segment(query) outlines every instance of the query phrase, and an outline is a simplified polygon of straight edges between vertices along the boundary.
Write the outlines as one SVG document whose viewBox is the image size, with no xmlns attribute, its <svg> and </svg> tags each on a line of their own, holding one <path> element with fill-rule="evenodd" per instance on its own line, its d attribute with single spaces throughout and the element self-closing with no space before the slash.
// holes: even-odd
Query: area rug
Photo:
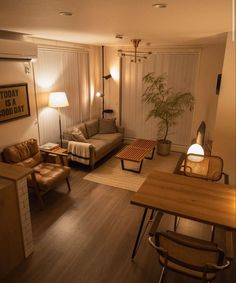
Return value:
<svg viewBox="0 0 236 283">
<path fill-rule="evenodd" d="M 143 163 L 142 170 L 140 174 L 128 171 L 122 170 L 121 167 L 121 161 L 113 157 L 84 177 L 84 179 L 94 182 L 119 188 L 132 191 L 137 191 L 142 184 L 145 180 L 148 174 L 153 170 L 157 170 L 165 172 L 173 172 L 179 159 L 181 154 L 176 152 L 171 152 L 170 156 L 164 156 L 155 155 L 154 159 L 152 160 L 145 159 Z M 126 161 L 125 166 L 129 168 L 135 169 L 135 163 Z"/>
</svg>

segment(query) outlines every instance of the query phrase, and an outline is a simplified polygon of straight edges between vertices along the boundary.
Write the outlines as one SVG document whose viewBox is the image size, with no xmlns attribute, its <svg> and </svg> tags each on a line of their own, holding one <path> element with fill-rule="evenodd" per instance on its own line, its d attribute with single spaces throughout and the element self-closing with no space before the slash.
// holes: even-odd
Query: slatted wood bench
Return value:
<svg viewBox="0 0 236 283">
<path fill-rule="evenodd" d="M 116 156 L 116 158 L 120 159 L 121 161 L 122 170 L 133 171 L 131 172 L 140 173 L 141 171 L 144 158 L 149 159 L 153 159 L 153 157 L 155 149 L 156 142 L 151 140 L 140 139 L 136 139 L 131 145 L 128 145 L 121 150 Z M 137 163 L 140 163 L 138 170 L 132 169 L 125 167 L 124 162 L 124 161 L 129 161 Z M 151 157 L 147 156 L 151 153 Z"/>
</svg>

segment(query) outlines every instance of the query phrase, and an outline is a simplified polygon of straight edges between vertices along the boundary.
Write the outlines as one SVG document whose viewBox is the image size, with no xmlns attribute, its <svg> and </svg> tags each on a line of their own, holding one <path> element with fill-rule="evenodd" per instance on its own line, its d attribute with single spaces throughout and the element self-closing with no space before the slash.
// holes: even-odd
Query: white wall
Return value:
<svg viewBox="0 0 236 283">
<path fill-rule="evenodd" d="M 38 129 L 36 109 L 36 104 L 32 66 L 31 67 L 31 71 L 28 75 L 25 72 L 24 62 L 10 61 L 0 61 L 0 85 L 13 84 L 26 82 L 28 83 L 29 97 L 31 116 L 29 117 L 16 120 L 10 122 L 0 123 L 0 151 L 6 146 L 20 142 L 30 138 L 36 138 L 40 143 L 40 138 Z M 97 117 L 99 114 L 99 105 L 100 99 L 95 97 L 94 95 L 98 90 L 100 82 L 97 80 L 102 76 L 98 75 L 100 71 L 99 61 L 100 57 L 99 48 L 94 46 L 87 46 L 63 42 L 38 39 L 31 39 L 31 41 L 42 46 L 55 47 L 56 45 L 59 49 L 66 50 L 76 50 L 79 48 L 88 50 L 89 56 L 90 87 L 88 91 L 90 91 L 90 103 L 83 110 L 83 114 L 86 110 L 86 120 L 90 117 Z M 48 69 L 49 59 L 44 62 L 40 61 L 40 72 L 41 76 L 46 82 L 52 80 L 58 73 L 61 69 L 58 68 L 59 61 L 51 67 L 51 73 L 48 75 Z M 63 70 L 63 75 L 61 73 L 61 82 L 58 82 L 57 86 L 64 86 L 67 82 L 65 91 L 73 89 L 74 84 L 78 84 L 78 77 L 72 80 L 64 81 L 63 76 L 71 76 L 72 69 L 69 64 L 68 70 Z M 51 132 L 54 120 L 56 132 L 58 135 L 58 116 L 56 111 L 54 109 L 54 116 L 47 119 L 50 123 L 41 124 L 42 129 L 40 130 L 46 131 L 45 127 L 49 128 Z M 40 89 L 40 95 L 46 97 L 42 99 L 46 110 L 47 106 L 47 97 L 49 88 L 45 89 Z M 39 92 L 39 81 L 35 81 L 38 90 Z M 56 136 L 54 141 L 58 141 L 58 136 Z M 83 95 L 84 91 L 83 90 L 79 92 Z M 79 71 L 84 74 L 80 67 Z M 81 102 L 84 97 L 80 97 Z M 67 110 L 71 110 L 66 108 L 65 115 Z"/>
<path fill-rule="evenodd" d="M 91 104 L 90 109 L 90 114 L 91 118 L 95 118 L 96 117 L 101 116 L 102 110 L 101 98 L 97 97 L 96 94 L 97 92 L 101 91 L 101 87 L 102 79 L 101 81 L 102 76 L 101 69 L 101 48 L 96 46 L 90 46 L 89 49 L 89 64 L 90 84 L 90 100 Z"/>
<path fill-rule="evenodd" d="M 0 85 L 12 84 L 23 83 L 27 83 L 28 85 L 29 100 L 30 108 L 31 115 L 28 117 L 2 123 L 0 123 L 0 151 L 5 147 L 9 145 L 17 143 L 25 140 L 29 138 L 34 138 L 38 139 L 38 135 L 37 120 L 35 100 L 34 86 L 33 82 L 32 67 L 29 74 L 26 74 L 24 64 L 28 64 L 28 63 L 12 61 L 0 61 Z"/>
<path fill-rule="evenodd" d="M 216 113 L 218 100 L 218 95 L 216 95 L 216 89 L 217 75 L 222 73 L 223 62 L 224 58 L 225 44 L 221 44 L 219 45 L 212 45 L 206 46 L 202 48 L 201 53 L 199 67 L 199 72 L 196 84 L 196 99 L 195 103 L 193 123 L 191 136 L 192 138 L 196 137 L 197 129 L 203 119 L 206 123 L 206 138 L 212 139 L 214 130 Z"/>
<path fill-rule="evenodd" d="M 110 74 L 111 72 L 112 78 L 108 80 L 105 80 L 105 109 L 109 108 L 114 110 L 114 115 L 116 118 L 118 124 L 120 119 L 119 114 L 120 110 L 119 93 L 119 69 L 120 59 L 117 52 L 117 48 L 111 47 L 105 47 L 104 50 L 105 56 L 104 72 L 106 76 L 109 72 Z"/>
<path fill-rule="evenodd" d="M 213 154 L 218 155 L 222 157 L 224 161 L 224 171 L 229 174 L 230 178 L 230 184 L 236 185 L 236 120 L 236 113 L 235 109 L 236 105 L 235 92 L 235 42 L 232 41 L 231 33 L 228 33 L 227 40 L 224 62 L 222 76 L 221 88 L 220 92 L 216 119 L 214 136 L 213 149 Z"/>
<path fill-rule="evenodd" d="M 224 60 L 225 44 L 222 43 L 217 45 L 210 45 L 202 47 L 199 65 L 199 69 L 196 81 L 195 91 L 196 95 L 196 100 L 193 118 L 191 134 L 191 138 L 196 137 L 196 132 L 202 120 L 205 121 L 207 126 L 206 131 L 206 138 L 213 139 L 213 135 L 215 124 L 216 113 L 218 100 L 218 95 L 216 95 L 216 89 L 217 75 L 222 73 L 223 62 Z M 112 79 L 108 81 L 105 81 L 105 108 L 111 108 L 115 110 L 115 115 L 119 120 L 119 58 L 117 54 L 117 48 L 113 47 L 105 47 L 105 73 L 109 71 L 113 67 L 116 71 L 118 75 L 116 80 Z"/>
</svg>

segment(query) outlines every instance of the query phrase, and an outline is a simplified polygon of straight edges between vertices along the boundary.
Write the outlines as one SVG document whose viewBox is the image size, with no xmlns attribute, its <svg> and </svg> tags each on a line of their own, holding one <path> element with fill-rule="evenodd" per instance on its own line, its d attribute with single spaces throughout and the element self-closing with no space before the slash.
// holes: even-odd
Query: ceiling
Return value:
<svg viewBox="0 0 236 283">
<path fill-rule="evenodd" d="M 142 39 L 142 44 L 161 45 L 180 45 L 193 44 L 191 45 L 223 42 L 225 38 L 225 33 L 232 29 L 232 0 L 37 0 L 1 0 L 0 19 L 0 29 L 30 34 L 36 37 L 66 41 L 86 44 L 105 45 L 121 45 L 130 44 L 130 40 L 134 38 L 138 38 Z M 151 7 L 155 3 L 165 3 L 169 6 L 164 9 L 159 9 Z M 58 13 L 62 11 L 68 11 L 74 14 L 71 16 L 62 16 Z M 115 38 L 116 33 L 123 34 L 123 39 L 119 39 Z"/>
</svg>

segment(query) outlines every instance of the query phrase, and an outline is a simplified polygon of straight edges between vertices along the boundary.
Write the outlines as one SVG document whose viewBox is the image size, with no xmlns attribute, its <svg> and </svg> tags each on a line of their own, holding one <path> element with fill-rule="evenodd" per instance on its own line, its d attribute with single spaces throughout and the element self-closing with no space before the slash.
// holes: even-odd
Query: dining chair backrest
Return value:
<svg viewBox="0 0 236 283">
<path fill-rule="evenodd" d="M 184 274 L 188 276 L 202 280 L 202 282 L 209 282 L 213 280 L 216 276 L 217 271 L 224 269 L 231 265 L 229 260 L 225 260 L 225 256 L 224 251 L 219 248 L 216 243 L 195 238 L 185 235 L 181 234 L 171 231 L 165 231 L 163 232 L 156 232 L 155 237 L 155 241 L 152 241 L 154 237 L 150 233 L 149 239 L 149 243 L 156 249 L 159 254 L 159 263 L 163 266 L 160 278 L 159 283 L 163 282 L 164 276 L 168 269 Z"/>
<path fill-rule="evenodd" d="M 189 236 L 184 235 L 170 231 L 165 232 L 158 232 L 156 235 L 156 244 L 164 249 L 168 254 L 162 253 L 163 261 L 166 255 L 167 256 L 167 260 L 184 267 L 192 269 L 198 271 L 204 271 L 207 263 L 212 263 L 217 265 L 221 265 L 223 261 L 224 256 L 224 252 L 218 248 L 216 244 L 189 237 Z M 212 268 L 207 271 L 216 272 Z"/>
<path fill-rule="evenodd" d="M 217 156 L 211 156 L 203 155 L 205 156 L 194 154 L 188 154 L 185 159 L 184 162 L 184 173 L 186 176 L 198 178 L 205 179 L 205 180 L 218 181 L 222 178 L 223 172 L 223 160 L 221 157 Z"/>
</svg>

